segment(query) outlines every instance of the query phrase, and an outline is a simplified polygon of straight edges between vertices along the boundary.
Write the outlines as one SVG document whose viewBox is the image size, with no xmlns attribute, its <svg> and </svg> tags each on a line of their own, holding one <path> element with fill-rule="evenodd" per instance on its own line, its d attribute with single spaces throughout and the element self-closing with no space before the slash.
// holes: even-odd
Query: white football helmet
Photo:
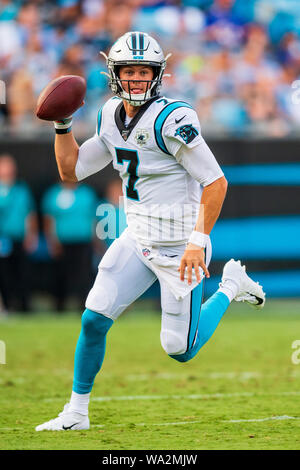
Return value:
<svg viewBox="0 0 300 470">
<path fill-rule="evenodd" d="M 153 97 L 158 95 L 163 75 L 166 65 L 166 61 L 170 54 L 165 58 L 162 50 L 157 41 L 146 33 L 142 32 L 128 32 L 121 37 L 114 43 L 109 52 L 108 57 L 102 52 L 100 52 L 106 59 L 108 69 L 109 85 L 113 93 L 126 100 L 134 106 L 140 106 Z M 152 67 L 154 72 L 153 80 L 147 82 L 149 85 L 146 92 L 141 94 L 131 94 L 129 88 L 129 93 L 125 92 L 119 77 L 119 68 L 123 65 L 147 65 Z"/>
</svg>

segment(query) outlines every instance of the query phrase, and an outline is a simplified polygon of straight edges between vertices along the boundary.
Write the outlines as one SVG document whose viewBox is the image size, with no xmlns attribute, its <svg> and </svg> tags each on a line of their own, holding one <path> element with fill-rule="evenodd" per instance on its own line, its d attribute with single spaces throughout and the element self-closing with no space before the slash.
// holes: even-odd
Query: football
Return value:
<svg viewBox="0 0 300 470">
<path fill-rule="evenodd" d="M 74 75 L 67 75 L 56 78 L 52 81 L 44 88 L 39 97 L 37 103 L 36 114 L 39 119 L 50 121 L 62 119 L 70 116 L 82 105 L 86 91 L 86 82 L 83 77 Z"/>
</svg>

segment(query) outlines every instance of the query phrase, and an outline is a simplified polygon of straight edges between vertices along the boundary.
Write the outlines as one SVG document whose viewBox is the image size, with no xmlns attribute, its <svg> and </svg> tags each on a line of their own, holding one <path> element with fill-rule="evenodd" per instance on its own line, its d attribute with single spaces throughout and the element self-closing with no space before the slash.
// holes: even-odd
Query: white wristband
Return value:
<svg viewBox="0 0 300 470">
<path fill-rule="evenodd" d="M 61 130 L 70 128 L 72 125 L 72 116 L 70 116 L 70 117 L 55 121 L 54 120 L 54 125 L 55 129 L 61 129 Z"/>
<path fill-rule="evenodd" d="M 194 230 L 191 234 L 189 238 L 188 242 L 204 248 L 208 244 L 210 239 L 209 235 L 199 232 Z"/>
</svg>

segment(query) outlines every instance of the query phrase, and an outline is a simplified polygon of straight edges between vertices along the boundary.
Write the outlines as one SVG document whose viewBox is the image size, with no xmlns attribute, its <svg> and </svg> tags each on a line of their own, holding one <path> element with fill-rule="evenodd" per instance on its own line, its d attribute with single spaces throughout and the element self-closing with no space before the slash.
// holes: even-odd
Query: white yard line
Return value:
<svg viewBox="0 0 300 470">
<path fill-rule="evenodd" d="M 189 425 L 203 423 L 203 420 L 196 420 L 192 421 L 183 421 L 173 422 L 151 423 L 131 423 L 107 424 L 91 425 L 91 428 L 95 428 L 99 429 L 114 427 L 135 426 L 139 427 L 156 426 L 160 427 L 161 426 L 176 426 Z M 291 420 L 299 420 L 300 417 L 296 417 L 285 415 L 281 416 L 276 416 L 261 418 L 251 419 L 229 420 L 223 420 L 220 422 L 226 423 L 230 423 L 235 424 L 235 423 L 258 422 L 256 423 L 270 421 L 276 420 L 274 421 Z M 4 428 L 0 428 L 0 432 L 3 431 L 14 431 L 25 430 L 21 427 L 6 427 Z"/>
<path fill-rule="evenodd" d="M 241 397 L 266 396 L 296 396 L 300 395 L 300 391 L 290 391 L 288 392 L 276 392 L 272 393 L 256 392 L 247 392 L 225 393 L 198 394 L 176 395 L 136 395 L 114 396 L 91 397 L 91 401 L 105 402 L 114 401 L 137 401 L 160 400 L 180 400 L 189 399 L 196 400 L 207 399 Z M 48 402 L 60 401 L 63 399 L 58 397 L 51 398 L 46 398 L 41 401 Z"/>
<path fill-rule="evenodd" d="M 143 374 L 129 374 L 123 378 L 129 381 L 135 381 L 162 380 L 166 380 L 189 379 L 189 378 L 196 379 L 209 379 L 216 380 L 220 379 L 237 380 L 244 381 L 259 378 L 269 379 L 278 378 L 289 378 L 291 377 L 296 378 L 300 377 L 300 371 L 293 370 L 285 375 L 279 374 L 271 374 L 262 372 L 254 371 L 243 371 L 239 372 L 235 371 L 221 372 L 217 371 L 204 373 L 199 372 L 195 373 L 194 372 L 174 373 Z"/>
<path fill-rule="evenodd" d="M 195 421 L 187 421 L 173 422 L 167 423 L 169 422 L 163 423 L 124 423 L 120 424 L 102 425 L 91 425 L 91 427 L 102 428 L 109 427 L 107 426 L 120 427 L 127 426 L 129 425 L 145 427 L 146 426 L 173 426 L 180 425 L 193 424 L 197 424 L 203 422 L 203 420 L 197 420 Z"/>
<path fill-rule="evenodd" d="M 224 393 L 199 394 L 177 395 L 148 395 L 118 396 L 96 397 L 91 397 L 91 400 L 103 402 L 110 401 L 121 401 L 156 400 L 179 400 L 188 399 L 197 400 L 206 399 L 241 397 L 266 396 L 296 396 L 300 395 L 300 391 L 291 391 L 289 392 L 276 392 L 272 393 L 248 392 Z"/>
<path fill-rule="evenodd" d="M 298 371 L 291 371 L 285 375 L 279 374 L 271 374 L 255 371 L 244 371 L 238 372 L 234 371 L 222 372 L 217 371 L 204 373 L 185 372 L 183 373 L 168 373 L 146 374 L 134 374 L 124 375 L 107 372 L 102 372 L 102 380 L 116 378 L 131 382 L 138 382 L 160 380 L 208 380 L 217 380 L 222 379 L 240 381 L 245 381 L 253 379 L 296 378 L 300 378 L 300 370 Z M 0 378 L 0 385 L 10 380 L 17 384 L 22 384 L 31 380 L 27 375 L 23 375 L 23 370 L 19 373 L 15 370 L 13 374 L 9 374 L 4 378 Z M 62 376 L 67 379 L 73 379 L 73 372 L 67 369 L 54 369 L 49 372 L 49 370 L 43 370 L 39 369 L 34 371 L 35 374 L 47 374 L 51 373 L 53 375 Z"/>
<path fill-rule="evenodd" d="M 253 419 L 228 420 L 223 420 L 220 422 L 232 423 L 255 422 L 262 422 L 274 420 L 279 420 L 277 421 L 286 420 L 299 420 L 300 417 L 296 417 L 285 415 L 281 416 L 275 416 L 263 418 Z M 167 426 L 186 425 L 203 423 L 203 420 L 197 420 L 193 421 L 180 421 L 176 422 L 154 423 L 135 423 L 134 426 Z M 110 425 L 92 425 L 91 427 L 103 428 Z M 121 427 L 127 425 L 124 423 L 122 424 L 112 424 L 111 426 Z"/>
<path fill-rule="evenodd" d="M 135 382 L 139 381 L 158 380 L 166 380 L 189 379 L 189 378 L 196 379 L 211 379 L 215 380 L 219 379 L 240 380 L 249 380 L 253 378 L 259 378 L 267 376 L 259 372 L 222 372 L 200 373 L 194 374 L 193 372 L 181 374 L 179 373 L 170 373 L 148 374 L 130 374 L 125 377 L 126 380 Z"/>
<path fill-rule="evenodd" d="M 285 415 L 281 416 L 275 416 L 263 418 L 253 419 L 248 419 L 230 420 L 226 420 L 223 422 L 234 423 L 253 422 L 262 422 L 274 420 L 296 420 L 300 419 L 300 417 L 296 417 Z"/>
<path fill-rule="evenodd" d="M 227 398 L 228 397 L 243 397 L 241 396 L 249 397 L 255 395 L 254 393 L 250 392 L 240 392 L 236 393 L 224 393 L 202 394 L 176 395 L 136 395 L 114 396 L 91 397 L 91 401 L 103 402 L 116 401 L 126 401 L 163 400 L 172 400 L 195 399 L 195 400 L 202 399 Z M 56 397 L 54 398 L 47 398 L 42 401 L 46 402 L 61 401 L 61 398 Z"/>
<path fill-rule="evenodd" d="M 110 401 L 125 401 L 148 400 L 176 400 L 191 399 L 195 400 L 204 399 L 225 398 L 230 397 L 243 396 L 247 397 L 255 395 L 250 392 L 239 392 L 237 393 L 224 393 L 202 394 L 176 395 L 144 395 L 122 396 L 95 397 L 91 397 L 91 400 L 103 402 Z"/>
<path fill-rule="evenodd" d="M 221 399 L 232 398 L 247 397 L 264 396 L 268 397 L 281 396 L 300 396 L 300 391 L 284 391 L 282 392 L 276 392 L 272 393 L 264 392 L 244 392 L 222 393 L 193 394 L 177 395 L 136 395 L 114 396 L 107 396 L 91 397 L 91 401 L 100 402 L 125 401 L 146 401 L 169 400 L 200 400 Z M 50 398 L 44 398 L 39 401 L 46 402 L 60 402 L 64 400 L 64 397 L 54 397 Z M 5 399 L 1 402 L 8 402 L 10 399 Z"/>
</svg>

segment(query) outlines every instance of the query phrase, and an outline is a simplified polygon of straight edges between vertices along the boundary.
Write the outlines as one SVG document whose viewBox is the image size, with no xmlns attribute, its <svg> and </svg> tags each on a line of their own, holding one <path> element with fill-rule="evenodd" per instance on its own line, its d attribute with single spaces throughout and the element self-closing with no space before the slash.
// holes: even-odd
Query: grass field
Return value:
<svg viewBox="0 0 300 470">
<path fill-rule="evenodd" d="M 245 305 L 233 304 L 211 339 L 190 363 L 180 364 L 166 356 L 159 343 L 160 318 L 157 312 L 145 311 L 145 307 L 139 304 L 120 319 L 108 333 L 107 352 L 102 371 L 97 377 L 90 406 L 91 430 L 77 432 L 35 432 L 36 425 L 55 417 L 69 398 L 72 384 L 73 355 L 80 328 L 80 316 L 70 314 L 63 316 L 43 314 L 28 317 L 14 316 L 0 323 L 0 339 L 6 342 L 6 365 L 0 365 L 0 449 L 128 449 L 166 450 L 235 449 L 300 449 L 300 365 L 294 365 L 291 360 L 293 340 L 300 339 L 300 301 L 268 301 L 264 310 L 258 313 Z"/>
</svg>

